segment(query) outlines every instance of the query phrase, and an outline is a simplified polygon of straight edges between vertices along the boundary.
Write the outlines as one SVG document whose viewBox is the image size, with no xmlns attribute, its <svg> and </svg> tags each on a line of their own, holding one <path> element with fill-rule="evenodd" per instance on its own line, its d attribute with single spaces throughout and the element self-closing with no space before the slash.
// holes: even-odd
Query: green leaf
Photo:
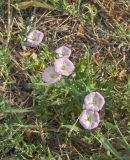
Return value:
<svg viewBox="0 0 130 160">
<path fill-rule="evenodd" d="M 128 126 L 130 126 L 130 122 L 128 122 Z"/>
<path fill-rule="evenodd" d="M 109 141 L 104 137 L 102 135 L 98 135 L 96 138 L 106 150 L 110 151 L 114 156 L 121 160 L 123 160 L 123 156 L 122 158 L 121 155 L 113 146 L 114 145 L 111 145 Z"/>
<path fill-rule="evenodd" d="M 71 125 L 64 125 L 60 126 L 63 128 L 72 129 L 73 127 L 73 131 L 78 132 L 79 132 L 79 128 L 75 126 Z"/>
<path fill-rule="evenodd" d="M 130 145 L 126 143 L 122 140 L 120 139 L 116 139 L 118 140 L 118 144 L 119 142 L 120 144 L 123 148 L 127 150 L 127 152 L 129 152 L 130 154 Z"/>
<path fill-rule="evenodd" d="M 20 113 L 31 112 L 33 110 L 26 109 L 12 108 L 8 108 L 6 109 L 2 112 L 7 113 Z"/>
<path fill-rule="evenodd" d="M 111 123 L 106 121 L 104 124 L 105 128 L 109 130 L 114 128 L 116 126 Z"/>
</svg>

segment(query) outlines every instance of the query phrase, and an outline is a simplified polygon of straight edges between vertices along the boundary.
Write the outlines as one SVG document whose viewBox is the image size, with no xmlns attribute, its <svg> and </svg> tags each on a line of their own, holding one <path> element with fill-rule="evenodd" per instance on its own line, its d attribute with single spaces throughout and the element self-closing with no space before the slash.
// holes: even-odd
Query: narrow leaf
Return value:
<svg viewBox="0 0 130 160">
<path fill-rule="evenodd" d="M 44 8 L 49 10 L 53 10 L 54 8 L 52 5 L 48 4 L 45 2 L 31 1 L 24 1 L 26 2 L 22 2 L 15 5 L 21 10 L 22 9 L 26 9 L 30 7 L 39 7 Z"/>
<path fill-rule="evenodd" d="M 79 128 L 75 126 L 71 125 L 64 125 L 60 126 L 63 128 L 67 128 L 71 130 L 72 129 L 74 130 L 72 131 L 79 132 Z"/>
<path fill-rule="evenodd" d="M 23 109 L 13 108 L 9 108 L 5 110 L 2 112 L 7 113 L 22 113 L 31 112 L 32 110 L 27 109 Z"/>
<path fill-rule="evenodd" d="M 126 143 L 121 139 L 117 139 L 119 144 L 130 153 L 130 145 Z"/>
<path fill-rule="evenodd" d="M 110 151 L 114 156 L 121 160 L 123 160 L 120 154 L 110 143 L 106 138 L 101 135 L 100 135 L 97 137 L 96 138 L 106 150 Z"/>
</svg>

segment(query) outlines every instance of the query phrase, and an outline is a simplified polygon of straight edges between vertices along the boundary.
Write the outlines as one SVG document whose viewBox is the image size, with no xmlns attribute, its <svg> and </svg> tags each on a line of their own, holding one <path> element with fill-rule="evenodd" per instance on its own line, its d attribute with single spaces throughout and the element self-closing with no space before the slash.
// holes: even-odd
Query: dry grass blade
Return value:
<svg viewBox="0 0 130 160">
<path fill-rule="evenodd" d="M 0 119 L 1 121 L 4 117 L 4 113 L 0 112 Z"/>
<path fill-rule="evenodd" d="M 8 34 L 7 32 L 7 38 L 6 49 L 7 49 L 11 36 L 11 2 L 12 1 L 8 0 L 8 32 L 7 30 Z"/>
<path fill-rule="evenodd" d="M 33 54 L 34 53 L 35 53 L 33 49 L 32 50 L 24 51 L 18 53 L 23 57 L 27 57 Z"/>
<path fill-rule="evenodd" d="M 22 2 L 15 5 L 20 9 L 26 9 L 30 7 L 39 7 L 44 8 L 49 10 L 53 10 L 55 8 L 53 6 L 44 2 L 30 1 L 25 1 L 27 2 Z"/>
</svg>

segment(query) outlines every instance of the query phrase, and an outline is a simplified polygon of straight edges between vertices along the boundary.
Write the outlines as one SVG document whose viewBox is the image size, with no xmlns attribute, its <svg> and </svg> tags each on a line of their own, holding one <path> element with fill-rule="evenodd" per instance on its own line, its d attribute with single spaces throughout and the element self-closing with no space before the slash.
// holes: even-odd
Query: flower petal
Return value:
<svg viewBox="0 0 130 160">
<path fill-rule="evenodd" d="M 105 103 L 104 97 L 98 92 L 91 92 L 91 93 L 85 96 L 84 103 L 84 109 L 89 110 L 97 111 L 101 110 Z"/>
<path fill-rule="evenodd" d="M 62 56 L 63 57 L 69 58 L 71 54 L 71 49 L 65 46 L 61 46 L 61 47 L 55 50 L 55 51 L 61 59 Z"/>
<path fill-rule="evenodd" d="M 61 79 L 61 75 L 59 75 L 59 74 L 55 72 L 55 68 L 53 67 L 47 67 L 42 74 L 42 80 L 47 83 L 52 84 L 57 82 Z"/>
<path fill-rule="evenodd" d="M 44 35 L 41 31 L 37 30 L 34 30 L 28 34 L 27 39 L 27 45 L 31 47 L 37 47 L 42 41 L 44 37 Z"/>
<path fill-rule="evenodd" d="M 60 59 L 56 59 L 54 63 L 55 69 L 55 71 L 59 74 L 66 76 L 70 76 L 68 75 L 72 74 L 72 72 L 73 72 L 75 68 L 72 62 L 67 58 L 58 58 Z"/>
<path fill-rule="evenodd" d="M 80 124 L 86 129 L 90 130 L 96 128 L 98 125 L 100 121 L 99 113 L 94 111 L 83 110 L 83 111 L 80 116 L 79 119 Z M 91 119 L 92 120 L 89 120 L 89 116 Z"/>
</svg>

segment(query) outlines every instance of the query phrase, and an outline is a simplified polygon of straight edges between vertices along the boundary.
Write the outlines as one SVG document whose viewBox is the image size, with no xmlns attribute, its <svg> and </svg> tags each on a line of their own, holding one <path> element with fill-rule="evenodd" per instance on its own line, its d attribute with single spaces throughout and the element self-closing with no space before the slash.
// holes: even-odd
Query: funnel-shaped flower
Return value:
<svg viewBox="0 0 130 160">
<path fill-rule="evenodd" d="M 55 71 L 59 74 L 66 76 L 70 76 L 68 75 L 72 74 L 72 72 L 73 72 L 75 68 L 72 62 L 67 58 L 58 58 L 60 59 L 56 59 L 54 63 L 55 69 Z"/>
<path fill-rule="evenodd" d="M 61 59 L 61 57 L 66 57 L 66 58 L 70 57 L 71 53 L 71 49 L 65 46 L 61 46 L 61 47 L 55 50 L 55 51 Z"/>
<path fill-rule="evenodd" d="M 101 110 L 103 106 L 105 103 L 104 97 L 98 92 L 91 92 L 91 93 L 85 96 L 84 103 L 84 109 L 88 110 L 97 111 Z"/>
<path fill-rule="evenodd" d="M 42 78 L 44 82 L 51 84 L 55 83 L 61 79 L 61 74 L 60 76 L 57 72 L 56 74 L 54 67 L 47 67 L 42 74 Z"/>
<path fill-rule="evenodd" d="M 94 111 L 84 110 L 83 111 L 80 116 L 79 119 L 80 124 L 86 129 L 90 130 L 96 128 L 98 125 L 100 121 L 99 113 Z"/>
<path fill-rule="evenodd" d="M 37 30 L 34 30 L 28 34 L 27 39 L 27 45 L 31 47 L 36 47 L 42 42 L 44 35 L 41 31 Z"/>
</svg>

